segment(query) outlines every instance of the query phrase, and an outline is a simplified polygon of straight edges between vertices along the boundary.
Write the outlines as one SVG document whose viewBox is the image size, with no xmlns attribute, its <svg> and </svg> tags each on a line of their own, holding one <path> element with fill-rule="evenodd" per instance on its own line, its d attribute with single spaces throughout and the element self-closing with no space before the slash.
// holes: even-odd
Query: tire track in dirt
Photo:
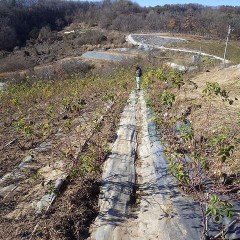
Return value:
<svg viewBox="0 0 240 240">
<path fill-rule="evenodd" d="M 167 172 L 167 164 L 164 154 L 164 149 L 159 140 L 155 124 L 151 119 L 153 115 L 146 105 L 142 91 L 136 93 L 132 92 L 129 99 L 129 103 L 125 108 L 121 120 L 117 138 L 114 144 L 112 154 L 105 163 L 103 176 L 102 191 L 99 201 L 100 211 L 98 216 L 91 228 L 91 237 L 88 239 L 105 240 L 155 239 L 170 240 L 178 239 L 181 240 L 194 240 L 200 239 L 200 233 L 201 229 L 200 216 L 196 210 L 199 205 L 184 198 L 177 188 L 174 180 Z"/>
</svg>

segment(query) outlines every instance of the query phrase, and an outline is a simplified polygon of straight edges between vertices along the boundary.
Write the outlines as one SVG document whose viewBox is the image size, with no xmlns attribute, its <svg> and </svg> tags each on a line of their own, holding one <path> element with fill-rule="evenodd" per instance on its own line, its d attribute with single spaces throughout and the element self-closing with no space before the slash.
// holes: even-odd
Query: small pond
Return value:
<svg viewBox="0 0 240 240">
<path fill-rule="evenodd" d="M 106 60 L 110 61 L 121 60 L 127 59 L 129 56 L 130 55 L 119 54 L 121 53 L 117 54 L 117 53 L 112 54 L 114 53 L 110 53 L 103 51 L 89 51 L 85 53 L 82 56 L 82 57 L 90 59 Z"/>
</svg>

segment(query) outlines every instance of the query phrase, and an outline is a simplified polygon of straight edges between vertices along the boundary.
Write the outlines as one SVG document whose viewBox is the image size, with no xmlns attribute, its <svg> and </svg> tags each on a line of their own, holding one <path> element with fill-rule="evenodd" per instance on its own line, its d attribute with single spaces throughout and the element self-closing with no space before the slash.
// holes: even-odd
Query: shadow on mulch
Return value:
<svg viewBox="0 0 240 240">
<path fill-rule="evenodd" d="M 100 191 L 100 185 L 99 176 L 93 176 L 86 178 L 82 179 L 82 178 L 75 179 L 70 185 L 62 197 L 61 196 L 41 222 L 38 233 L 36 231 L 36 239 L 60 239 L 65 240 L 69 239 L 73 240 L 77 239 L 80 240 L 88 238 L 90 236 L 89 231 L 90 226 L 98 214 L 98 199 Z"/>
</svg>

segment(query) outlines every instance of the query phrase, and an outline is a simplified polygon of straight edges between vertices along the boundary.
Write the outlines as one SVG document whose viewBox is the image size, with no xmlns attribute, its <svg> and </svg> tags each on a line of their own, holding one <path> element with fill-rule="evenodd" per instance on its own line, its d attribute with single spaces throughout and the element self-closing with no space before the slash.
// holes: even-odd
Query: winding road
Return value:
<svg viewBox="0 0 240 240">
<path fill-rule="evenodd" d="M 224 59 L 218 56 L 209 54 L 203 52 L 190 50 L 186 49 L 170 48 L 164 47 L 165 44 L 171 42 L 185 41 L 186 40 L 181 38 L 167 37 L 161 36 L 158 34 L 131 34 L 126 37 L 126 41 L 127 41 L 132 44 L 135 45 L 141 46 L 145 48 L 149 48 L 165 50 L 180 52 L 190 53 L 199 55 L 206 56 L 214 58 L 223 62 L 224 60 Z M 137 38 L 140 36 L 150 36 L 148 37 L 154 36 L 155 40 L 156 41 L 151 41 L 151 37 L 149 40 L 141 41 Z M 226 63 L 229 63 L 229 60 L 225 60 L 225 64 Z M 158 43 L 157 41 L 158 38 Z"/>
</svg>

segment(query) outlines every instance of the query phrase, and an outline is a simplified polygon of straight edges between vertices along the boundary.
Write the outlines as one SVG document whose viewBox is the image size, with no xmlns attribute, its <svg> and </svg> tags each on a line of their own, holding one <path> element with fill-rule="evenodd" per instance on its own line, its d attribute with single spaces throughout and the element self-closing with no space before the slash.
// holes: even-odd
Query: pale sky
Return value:
<svg viewBox="0 0 240 240">
<path fill-rule="evenodd" d="M 197 3 L 202 5 L 213 6 L 225 5 L 234 6 L 240 6 L 240 1 L 238 0 L 200 0 L 188 0 L 190 1 L 184 0 L 135 0 L 134 2 L 138 3 L 141 6 L 152 6 L 170 4 L 180 4 Z"/>
<path fill-rule="evenodd" d="M 161 6 L 167 4 L 187 4 L 192 3 L 204 5 L 209 6 L 218 6 L 222 5 L 235 6 L 240 6 L 240 0 L 201 0 L 133 0 L 133 2 L 135 2 L 139 4 L 141 6 L 154 6 L 159 5 Z M 102 1 L 100 0 L 89 0 L 93 2 L 96 1 Z M 87 1 L 85 0 L 79 0 L 82 1 Z"/>
</svg>

